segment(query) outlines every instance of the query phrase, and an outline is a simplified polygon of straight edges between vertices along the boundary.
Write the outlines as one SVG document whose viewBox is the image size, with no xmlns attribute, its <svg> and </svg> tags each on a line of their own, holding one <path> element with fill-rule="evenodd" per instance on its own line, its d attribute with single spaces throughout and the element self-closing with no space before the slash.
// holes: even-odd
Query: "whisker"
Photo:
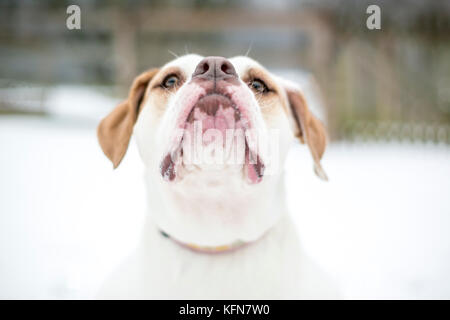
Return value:
<svg viewBox="0 0 450 320">
<path fill-rule="evenodd" d="M 176 58 L 179 58 L 179 56 L 175 53 L 169 49 L 168 48 L 168 52 Z"/>
<path fill-rule="evenodd" d="M 245 54 L 245 55 L 247 58 L 252 48 L 253 44 L 253 40 L 252 40 L 249 45 L 249 47 L 246 53 Z"/>
</svg>

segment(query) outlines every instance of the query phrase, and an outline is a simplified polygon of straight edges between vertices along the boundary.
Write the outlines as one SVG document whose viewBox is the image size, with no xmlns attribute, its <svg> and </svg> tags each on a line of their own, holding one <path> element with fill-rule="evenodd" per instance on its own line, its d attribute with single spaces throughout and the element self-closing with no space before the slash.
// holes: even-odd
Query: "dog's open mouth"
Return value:
<svg viewBox="0 0 450 320">
<path fill-rule="evenodd" d="M 201 97 L 195 104 L 187 115 L 186 119 L 182 123 L 182 132 L 178 134 L 179 138 L 171 149 L 164 157 L 160 166 L 162 176 L 167 181 L 173 181 L 181 176 L 181 171 L 188 167 L 194 167 L 200 170 L 213 167 L 217 170 L 222 170 L 227 166 L 240 167 L 249 183 L 254 184 L 261 182 L 264 174 L 264 165 L 257 151 L 254 134 L 250 134 L 251 124 L 247 118 L 230 98 L 221 94 L 213 93 Z"/>
</svg>

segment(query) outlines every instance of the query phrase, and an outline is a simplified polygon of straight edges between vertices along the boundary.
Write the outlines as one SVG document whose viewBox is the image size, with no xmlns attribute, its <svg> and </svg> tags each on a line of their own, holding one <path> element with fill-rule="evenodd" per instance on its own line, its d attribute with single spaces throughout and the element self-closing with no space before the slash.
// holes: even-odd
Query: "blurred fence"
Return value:
<svg viewBox="0 0 450 320">
<path fill-rule="evenodd" d="M 391 142 L 400 142 L 423 143 L 430 142 L 440 144 L 450 144 L 450 125 L 446 124 L 432 124 L 413 122 L 409 123 L 405 122 L 384 122 L 380 123 L 372 122 L 357 121 L 344 127 L 340 138 L 347 141 L 368 141 Z"/>
<path fill-rule="evenodd" d="M 326 106 L 326 119 L 331 139 L 335 140 L 362 137 L 366 139 L 403 139 L 407 136 L 414 140 L 449 142 L 448 131 L 450 119 L 450 6 L 444 1 L 370 1 L 380 5 L 382 10 L 382 30 L 370 31 L 365 27 L 367 1 L 266 1 L 226 2 L 212 0 L 179 2 L 169 1 L 112 1 L 4 1 L 0 11 L 0 72 L 5 81 L 0 81 L 0 86 L 9 89 L 20 87 L 23 81 L 48 86 L 64 83 L 115 86 L 119 95 L 123 95 L 134 76 L 144 69 L 162 64 L 173 58 L 169 51 L 179 54 L 193 52 L 205 55 L 231 56 L 246 53 L 250 48 L 250 55 L 270 69 L 297 70 L 304 69 L 314 75 L 321 89 Z M 70 4 L 79 4 L 82 11 L 82 30 L 69 31 L 65 28 L 66 8 Z M 21 98 L 14 101 L 14 90 L 0 90 L 0 110 L 29 110 L 20 105 Z M 26 103 L 45 113 L 46 96 L 29 89 Z"/>
</svg>

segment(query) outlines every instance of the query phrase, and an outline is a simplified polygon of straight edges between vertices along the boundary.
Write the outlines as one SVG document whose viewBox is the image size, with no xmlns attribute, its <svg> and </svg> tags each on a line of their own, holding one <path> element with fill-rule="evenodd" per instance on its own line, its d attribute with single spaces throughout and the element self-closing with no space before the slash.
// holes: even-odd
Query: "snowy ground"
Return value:
<svg viewBox="0 0 450 320">
<path fill-rule="evenodd" d="M 95 122 L 83 126 L 56 118 L 39 118 L 2 116 L 0 122 L 0 298 L 90 298 L 104 277 L 136 243 L 145 213 L 144 185 L 142 179 L 142 168 L 133 142 L 121 167 L 115 171 L 99 149 L 95 135 Z M 450 148 L 444 146 L 388 144 L 334 144 L 328 149 L 323 163 L 331 182 L 323 183 L 313 175 L 311 161 L 305 147 L 297 146 L 292 150 L 286 167 L 289 206 L 298 226 L 303 244 L 312 256 L 340 283 L 346 298 L 450 298 Z"/>
</svg>

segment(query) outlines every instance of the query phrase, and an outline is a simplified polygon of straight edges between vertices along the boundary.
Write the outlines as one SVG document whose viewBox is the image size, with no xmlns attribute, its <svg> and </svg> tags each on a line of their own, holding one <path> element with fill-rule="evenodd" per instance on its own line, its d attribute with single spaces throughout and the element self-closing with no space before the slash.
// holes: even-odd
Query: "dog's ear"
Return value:
<svg viewBox="0 0 450 320">
<path fill-rule="evenodd" d="M 318 177 L 324 180 L 328 180 L 327 176 L 320 163 L 320 161 L 324 153 L 327 141 L 326 135 L 326 131 L 322 123 L 313 115 L 309 109 L 305 98 L 303 94 L 299 89 L 287 88 L 286 91 L 290 107 L 296 126 L 295 134 L 300 141 L 307 144 L 314 161 L 314 171 Z"/>
<path fill-rule="evenodd" d="M 158 71 L 158 69 L 151 69 L 139 75 L 133 82 L 127 99 L 121 103 L 107 116 L 101 121 L 97 129 L 97 134 L 100 145 L 105 155 L 111 160 L 114 168 L 117 168 L 124 156 L 128 147 L 131 136 L 145 92 L 149 82 Z"/>
</svg>

